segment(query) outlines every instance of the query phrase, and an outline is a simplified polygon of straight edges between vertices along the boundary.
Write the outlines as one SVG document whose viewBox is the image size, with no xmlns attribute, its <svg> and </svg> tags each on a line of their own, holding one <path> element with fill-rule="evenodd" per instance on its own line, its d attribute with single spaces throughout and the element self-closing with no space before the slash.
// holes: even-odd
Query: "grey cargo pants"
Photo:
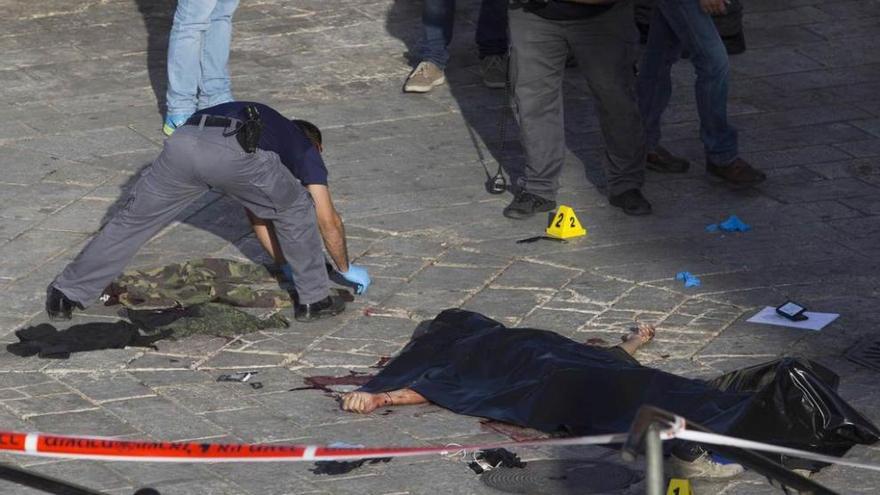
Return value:
<svg viewBox="0 0 880 495">
<path fill-rule="evenodd" d="M 231 196 L 259 217 L 273 221 L 281 249 L 292 268 L 299 304 L 311 304 L 329 295 L 329 281 L 325 266 L 322 240 L 317 227 L 314 205 L 308 192 L 280 161 L 277 153 L 258 150 L 251 155 L 243 151 L 234 136 L 224 137 L 222 127 L 183 126 L 165 141 L 164 149 L 154 162 L 144 170 L 132 190 L 126 204 L 100 231 L 51 284 L 69 298 L 85 305 L 92 303 L 123 270 L 142 245 L 169 223 L 189 204 L 213 187 Z"/>
<path fill-rule="evenodd" d="M 576 20 L 549 20 L 519 9 L 510 10 L 511 75 L 522 140 L 527 160 L 522 186 L 526 191 L 548 199 L 555 199 L 559 185 L 558 180 L 565 158 L 565 134 L 563 114 L 563 80 L 567 55 L 571 49 L 597 101 L 600 124 L 606 147 L 605 167 L 608 193 L 614 195 L 643 186 L 645 171 L 645 139 L 634 91 L 635 32 L 632 0 L 621 0 L 612 9 L 593 17 Z"/>
</svg>

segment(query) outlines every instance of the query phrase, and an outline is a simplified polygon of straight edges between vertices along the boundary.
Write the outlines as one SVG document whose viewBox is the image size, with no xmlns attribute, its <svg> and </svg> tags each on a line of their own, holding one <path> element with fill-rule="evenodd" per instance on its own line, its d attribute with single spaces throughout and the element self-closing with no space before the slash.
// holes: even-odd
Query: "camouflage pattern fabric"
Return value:
<svg viewBox="0 0 880 495">
<path fill-rule="evenodd" d="M 108 305 L 118 303 L 130 308 L 153 309 L 184 307 L 213 302 L 243 307 L 278 308 L 290 307 L 292 303 L 290 293 L 279 288 L 277 279 L 262 265 L 217 258 L 203 258 L 156 268 L 126 272 L 105 290 Z M 256 287 L 261 285 L 270 285 L 274 288 Z"/>
<path fill-rule="evenodd" d="M 219 303 L 205 303 L 185 308 L 176 308 L 157 310 L 149 310 L 126 308 L 125 314 L 133 324 L 152 335 L 159 334 L 177 339 L 199 334 L 229 338 L 269 328 L 288 328 L 289 322 L 283 315 L 276 313 L 266 318 L 262 319 L 228 305 Z"/>
</svg>

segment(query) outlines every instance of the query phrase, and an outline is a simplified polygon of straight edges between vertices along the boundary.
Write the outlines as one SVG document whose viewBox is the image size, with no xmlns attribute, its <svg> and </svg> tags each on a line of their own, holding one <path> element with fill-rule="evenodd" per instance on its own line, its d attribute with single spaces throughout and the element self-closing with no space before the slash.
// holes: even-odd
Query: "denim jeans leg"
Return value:
<svg viewBox="0 0 880 495">
<path fill-rule="evenodd" d="M 420 48 L 419 61 L 430 61 L 444 70 L 449 60 L 448 46 L 452 40 L 455 12 L 455 0 L 424 0 L 423 11 L 423 20 L 424 36 Z"/>
<path fill-rule="evenodd" d="M 475 40 L 478 47 L 480 58 L 507 54 L 508 50 L 507 19 L 509 0 L 482 0 L 477 26 Z"/>
<path fill-rule="evenodd" d="M 166 95 L 167 114 L 176 115 L 187 115 L 196 112 L 197 96 L 200 80 L 200 62 L 205 33 L 209 27 L 211 14 L 217 2 L 216 0 L 179 0 L 174 16 L 173 25 L 169 36 L 168 57 L 167 61 L 168 87 Z"/>
<path fill-rule="evenodd" d="M 218 0 L 210 16 L 210 24 L 205 34 L 201 58 L 201 66 L 202 70 L 199 88 L 198 108 L 201 109 L 213 106 L 233 100 L 228 64 L 232 30 L 232 17 L 239 3 L 239 0 Z"/>
<path fill-rule="evenodd" d="M 690 54 L 697 76 L 695 87 L 696 101 L 700 119 L 701 129 L 700 133 L 708 161 L 718 165 L 730 164 L 738 155 L 737 131 L 729 122 L 727 116 L 727 107 L 729 76 L 728 56 L 724 45 L 710 16 L 702 11 L 698 0 L 658 0 L 654 8 L 660 8 L 662 14 Z"/>
<path fill-rule="evenodd" d="M 662 116 L 669 103 L 672 91 L 671 74 L 672 65 L 681 57 L 681 44 L 677 36 L 666 21 L 659 9 L 655 8 L 653 11 L 648 38 L 639 69 L 637 84 L 638 103 L 646 138 L 647 150 L 652 151 L 658 146 L 661 139 L 661 126 Z"/>
</svg>

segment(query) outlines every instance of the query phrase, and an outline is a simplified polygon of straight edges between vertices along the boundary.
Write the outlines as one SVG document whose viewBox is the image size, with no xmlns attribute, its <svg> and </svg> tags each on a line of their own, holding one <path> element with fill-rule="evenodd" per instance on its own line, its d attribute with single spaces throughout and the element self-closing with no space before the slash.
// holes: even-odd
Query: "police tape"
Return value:
<svg viewBox="0 0 880 495">
<path fill-rule="evenodd" d="M 449 454 L 498 448 L 537 446 L 575 446 L 621 444 L 626 440 L 628 434 L 613 434 L 462 445 L 411 447 L 390 446 L 378 447 L 339 447 L 315 445 L 249 444 L 232 444 L 189 442 L 158 442 L 114 439 L 106 437 L 58 435 L 0 431 L 0 452 L 30 456 L 115 461 L 195 463 L 250 462 L 336 461 L 381 458 L 392 458 Z M 850 461 L 836 457 L 718 434 L 688 430 L 682 420 L 660 433 L 663 440 L 678 439 L 713 445 L 717 445 L 761 451 L 875 471 L 880 471 L 880 465 Z"/>
<path fill-rule="evenodd" d="M 470 445 L 411 447 L 336 447 L 316 445 L 230 444 L 187 442 L 157 442 L 122 440 L 104 437 L 57 435 L 0 431 L 0 452 L 41 457 L 121 461 L 194 463 L 331 461 L 418 456 L 427 455 L 446 455 L 458 452 L 522 446 L 552 446 L 603 445 L 621 443 L 626 439 L 627 434 L 615 434 L 562 438 L 551 438 Z"/>
<path fill-rule="evenodd" d="M 717 434 L 684 429 L 674 433 L 675 438 L 705 444 L 732 447 L 766 452 L 822 462 L 876 471 L 880 471 L 880 465 L 849 461 L 841 458 L 795 449 Z"/>
</svg>

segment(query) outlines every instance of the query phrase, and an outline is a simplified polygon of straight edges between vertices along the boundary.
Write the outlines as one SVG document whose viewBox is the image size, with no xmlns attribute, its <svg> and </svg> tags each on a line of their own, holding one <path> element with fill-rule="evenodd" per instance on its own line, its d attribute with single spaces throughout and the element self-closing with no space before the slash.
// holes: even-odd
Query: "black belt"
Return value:
<svg viewBox="0 0 880 495">
<path fill-rule="evenodd" d="M 197 115 L 189 118 L 184 125 L 201 126 L 204 118 L 204 127 L 220 127 L 225 128 L 229 127 L 234 123 L 236 127 L 242 125 L 240 120 L 224 117 L 209 115 Z"/>
</svg>

